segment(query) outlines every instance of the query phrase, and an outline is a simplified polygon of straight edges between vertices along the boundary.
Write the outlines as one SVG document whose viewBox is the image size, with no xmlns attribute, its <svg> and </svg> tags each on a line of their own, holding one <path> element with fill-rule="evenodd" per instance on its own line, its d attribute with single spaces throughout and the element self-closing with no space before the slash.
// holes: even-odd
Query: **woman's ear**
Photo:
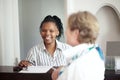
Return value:
<svg viewBox="0 0 120 80">
<path fill-rule="evenodd" d="M 73 32 L 74 36 L 76 36 L 78 39 L 79 32 L 78 28 L 77 30 L 76 28 Z"/>
<path fill-rule="evenodd" d="M 58 30 L 56 36 L 60 35 L 59 34 L 59 31 Z"/>
<path fill-rule="evenodd" d="M 75 29 L 72 34 L 71 37 L 72 35 L 74 39 L 77 43 L 78 42 L 79 32 L 79 30 L 77 29 Z"/>
<path fill-rule="evenodd" d="M 71 34 L 71 43 L 72 41 L 71 45 L 74 46 L 78 45 L 79 43 L 78 39 L 79 37 L 79 31 L 80 30 L 76 29 L 72 31 L 71 32 L 70 36 Z"/>
</svg>

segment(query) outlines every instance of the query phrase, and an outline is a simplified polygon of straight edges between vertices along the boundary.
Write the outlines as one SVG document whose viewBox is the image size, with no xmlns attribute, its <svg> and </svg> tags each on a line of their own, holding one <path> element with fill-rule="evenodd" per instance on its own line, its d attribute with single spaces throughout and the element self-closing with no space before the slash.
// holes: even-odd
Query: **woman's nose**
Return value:
<svg viewBox="0 0 120 80">
<path fill-rule="evenodd" d="M 50 33 L 50 31 L 46 31 L 46 35 L 49 35 Z"/>
</svg>

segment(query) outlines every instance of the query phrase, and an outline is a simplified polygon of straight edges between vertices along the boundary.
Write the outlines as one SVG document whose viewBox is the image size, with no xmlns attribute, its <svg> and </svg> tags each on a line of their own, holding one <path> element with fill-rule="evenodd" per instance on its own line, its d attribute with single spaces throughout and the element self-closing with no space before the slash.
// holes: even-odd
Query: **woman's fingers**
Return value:
<svg viewBox="0 0 120 80">
<path fill-rule="evenodd" d="M 22 60 L 19 64 L 19 66 L 25 67 L 33 65 L 28 61 L 26 60 Z"/>
</svg>

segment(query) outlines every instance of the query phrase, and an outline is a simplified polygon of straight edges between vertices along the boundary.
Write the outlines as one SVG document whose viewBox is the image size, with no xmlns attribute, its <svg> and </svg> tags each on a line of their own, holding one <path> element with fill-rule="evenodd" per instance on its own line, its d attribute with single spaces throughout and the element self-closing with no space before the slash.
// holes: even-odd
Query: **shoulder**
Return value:
<svg viewBox="0 0 120 80">
<path fill-rule="evenodd" d="M 56 41 L 57 43 L 57 47 L 63 50 L 65 50 L 71 48 L 73 46 L 71 46 L 66 43 L 58 41 Z"/>
<path fill-rule="evenodd" d="M 83 50 L 87 49 L 88 48 L 88 44 L 79 44 L 79 45 L 72 47 L 64 51 L 63 53 L 66 58 L 70 58 L 74 56 L 75 54 L 83 52 Z"/>
<path fill-rule="evenodd" d="M 30 50 L 34 50 L 40 47 L 38 43 L 37 45 L 34 45 L 34 46 L 30 48 Z"/>
<path fill-rule="evenodd" d="M 37 52 L 41 51 L 44 47 L 44 46 L 40 41 L 40 43 L 35 45 L 31 48 L 30 48 L 29 52 Z"/>
</svg>

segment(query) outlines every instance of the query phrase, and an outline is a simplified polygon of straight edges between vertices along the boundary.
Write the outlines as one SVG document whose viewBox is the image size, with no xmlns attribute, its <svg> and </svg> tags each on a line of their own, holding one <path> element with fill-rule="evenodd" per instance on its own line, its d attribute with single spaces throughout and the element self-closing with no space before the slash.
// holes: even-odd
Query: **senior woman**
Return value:
<svg viewBox="0 0 120 80">
<path fill-rule="evenodd" d="M 71 14 L 68 19 L 68 26 L 66 30 L 67 43 L 75 47 L 71 48 L 73 49 L 69 49 L 64 52 L 64 56 L 67 58 L 68 64 L 64 67 L 58 70 L 55 70 L 52 75 L 52 79 L 54 80 L 58 79 L 56 80 L 104 80 L 104 73 L 105 69 L 104 62 L 104 56 L 101 49 L 100 48 L 95 42 L 98 36 L 99 30 L 99 26 L 96 17 L 94 15 L 87 11 L 79 11 L 79 12 Z"/>
</svg>

